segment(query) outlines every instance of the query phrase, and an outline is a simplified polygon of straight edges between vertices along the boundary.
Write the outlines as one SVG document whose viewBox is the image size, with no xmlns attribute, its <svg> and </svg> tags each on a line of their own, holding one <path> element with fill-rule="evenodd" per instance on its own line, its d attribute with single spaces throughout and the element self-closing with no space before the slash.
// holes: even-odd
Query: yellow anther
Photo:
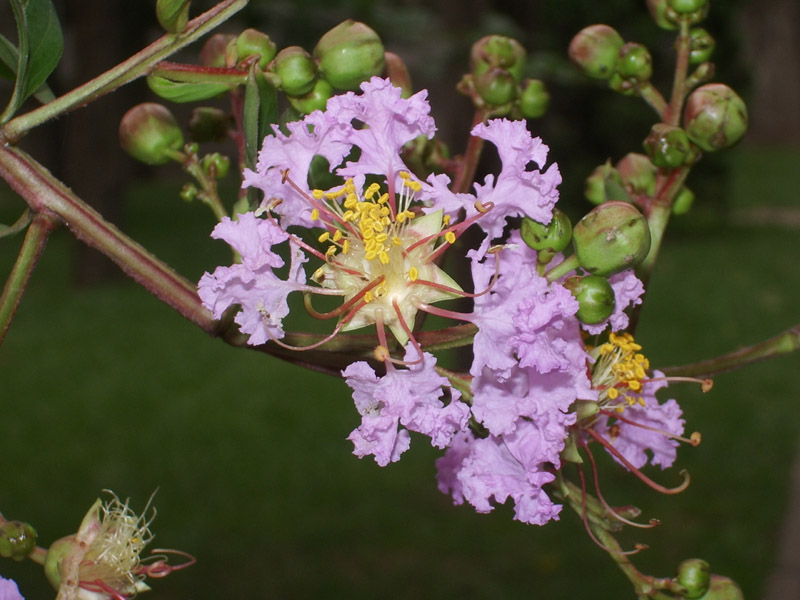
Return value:
<svg viewBox="0 0 800 600">
<path fill-rule="evenodd" d="M 365 257 L 368 260 L 372 260 L 377 256 L 377 252 L 374 250 L 370 250 L 366 252 Z"/>
<path fill-rule="evenodd" d="M 398 246 L 402 244 L 402 240 L 398 237 L 397 236 L 393 236 L 392 239 L 392 244 L 394 245 L 398 245 Z"/>
<path fill-rule="evenodd" d="M 319 189 L 315 189 L 313 190 L 312 191 L 312 196 L 313 198 L 318 200 L 322 199 L 325 194 L 324 190 Z"/>
<path fill-rule="evenodd" d="M 631 390 L 636 391 L 637 391 L 641 390 L 641 386 L 642 387 L 640 382 L 636 380 L 632 380 L 628 382 L 628 386 Z"/>
<path fill-rule="evenodd" d="M 386 206 L 382 206 L 379 211 L 379 215 L 382 217 L 386 217 L 389 215 L 390 211 L 388 207 Z"/>
<path fill-rule="evenodd" d="M 448 243 L 452 244 L 456 241 L 456 237 L 454 233 L 455 232 L 449 231 L 445 234 L 445 239 Z"/>
<path fill-rule="evenodd" d="M 343 236 L 341 230 L 337 229 L 334 232 L 333 237 L 333 241 L 337 242 L 340 241 Z"/>
<path fill-rule="evenodd" d="M 384 233 L 380 233 L 375 236 L 375 241 L 379 243 L 381 243 L 385 242 L 388 238 L 388 234 Z"/>
<path fill-rule="evenodd" d="M 379 204 L 383 204 L 387 203 L 389 198 L 389 194 L 388 193 L 384 193 L 379 197 L 378 202 Z"/>
<path fill-rule="evenodd" d="M 370 201 L 376 193 L 380 190 L 380 185 L 377 183 L 373 183 L 364 191 L 364 197 Z"/>
<path fill-rule="evenodd" d="M 367 304 L 368 303 L 372 302 L 375 298 L 375 297 L 372 291 L 367 291 L 364 296 L 364 300 Z"/>
<path fill-rule="evenodd" d="M 385 227 L 384 223 L 380 222 L 382 221 L 373 221 L 372 226 L 372 227 L 377 233 L 384 231 Z"/>
<path fill-rule="evenodd" d="M 350 210 L 343 212 L 342 219 L 344 222 L 348 222 L 354 220 L 355 216 L 354 212 Z"/>
<path fill-rule="evenodd" d="M 330 234 L 328 231 L 324 231 L 318 238 L 318 242 L 322 243 L 330 239 Z"/>
<path fill-rule="evenodd" d="M 362 227 L 362 236 L 364 240 L 368 240 L 374 238 L 375 235 L 375 231 L 370 227 L 371 228 L 366 228 Z"/>
<path fill-rule="evenodd" d="M 325 277 L 325 270 L 323 267 L 319 267 L 313 274 L 311 278 L 312 280 L 317 282 L 320 283 Z"/>
<path fill-rule="evenodd" d="M 342 248 L 341 251 L 343 254 L 348 254 L 350 247 L 350 243 L 349 239 L 345 239 L 342 244 Z"/>
<path fill-rule="evenodd" d="M 385 250 L 381 250 L 378 255 L 379 259 L 382 264 L 388 264 L 390 260 L 388 254 Z"/>
<path fill-rule="evenodd" d="M 379 220 L 381 216 L 379 210 L 377 206 L 376 206 L 371 209 L 370 208 L 369 214 L 370 218 L 375 220 Z"/>
<path fill-rule="evenodd" d="M 398 175 L 401 179 L 406 180 L 410 179 L 410 175 L 409 172 L 403 170 L 398 173 Z"/>
<path fill-rule="evenodd" d="M 418 269 L 413 266 L 409 269 L 408 274 L 409 280 L 413 282 L 417 280 L 418 276 Z"/>
<path fill-rule="evenodd" d="M 443 217 L 443 224 L 446 226 L 450 225 L 451 219 L 450 215 L 445 214 Z"/>
<path fill-rule="evenodd" d="M 401 212 L 396 215 L 395 220 L 397 223 L 401 223 L 401 224 L 406 220 L 406 216 L 405 212 Z"/>
<path fill-rule="evenodd" d="M 372 238 L 365 241 L 365 250 L 370 251 L 376 250 L 376 239 Z"/>
<path fill-rule="evenodd" d="M 417 181 L 412 180 L 407 182 L 407 186 L 414 192 L 419 192 L 421 189 L 421 184 Z"/>
<path fill-rule="evenodd" d="M 358 198 L 354 195 L 348 195 L 345 200 L 343 204 L 345 208 L 350 209 L 354 208 L 358 203 Z"/>
<path fill-rule="evenodd" d="M 608 397 L 612 400 L 617 399 L 619 395 L 619 391 L 616 388 L 612 387 L 613 388 L 609 388 L 607 393 Z"/>
<path fill-rule="evenodd" d="M 411 219 L 415 218 L 416 214 L 414 212 L 407 210 L 405 211 L 404 211 L 406 218 Z"/>
<path fill-rule="evenodd" d="M 315 208 L 313 209 L 312 209 L 310 217 L 312 221 L 315 221 L 319 219 L 319 210 Z"/>
<path fill-rule="evenodd" d="M 329 258 L 335 254 L 337 248 L 333 245 L 332 245 L 327 248 L 327 249 L 325 253 L 326 258 Z"/>
</svg>

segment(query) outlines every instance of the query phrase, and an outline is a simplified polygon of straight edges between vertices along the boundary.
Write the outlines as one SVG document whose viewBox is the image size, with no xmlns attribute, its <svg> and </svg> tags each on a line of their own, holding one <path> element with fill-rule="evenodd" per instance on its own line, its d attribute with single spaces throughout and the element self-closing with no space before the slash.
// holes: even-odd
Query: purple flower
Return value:
<svg viewBox="0 0 800 600">
<path fill-rule="evenodd" d="M 4 578 L 0 575 L 0 600 L 24 600 L 23 596 L 20 593 L 17 584 L 12 580 Z"/>
<path fill-rule="evenodd" d="M 355 454 L 361 457 L 372 454 L 379 465 L 384 466 L 399 459 L 400 455 L 410 446 L 409 430 L 430 436 L 432 445 L 442 448 L 449 444 L 454 434 L 466 427 L 469 415 L 469 408 L 459 400 L 460 396 L 458 391 L 451 388 L 447 379 L 437 374 L 435 370 L 436 359 L 430 353 L 424 353 L 422 363 L 413 364 L 407 369 L 398 369 L 391 366 L 383 377 L 377 377 L 373 369 L 365 362 L 356 362 L 347 367 L 342 373 L 352 390 L 356 408 L 362 416 L 362 424 L 348 436 L 355 446 Z M 406 354 L 406 362 L 416 358 L 416 350 L 409 344 Z M 450 401 L 446 406 L 441 399 L 445 389 L 449 390 Z"/>
</svg>

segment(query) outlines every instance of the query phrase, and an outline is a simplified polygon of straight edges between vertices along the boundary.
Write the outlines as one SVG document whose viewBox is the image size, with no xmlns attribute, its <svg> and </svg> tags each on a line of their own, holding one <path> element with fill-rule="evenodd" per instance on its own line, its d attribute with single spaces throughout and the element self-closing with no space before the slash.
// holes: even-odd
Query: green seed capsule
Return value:
<svg viewBox="0 0 800 600">
<path fill-rule="evenodd" d="M 747 111 L 744 101 L 728 86 L 718 83 L 704 85 L 693 91 L 688 98 L 683 116 L 684 126 L 689 139 L 706 152 L 710 152 L 730 147 L 741 139 L 747 129 L 748 119 Z"/>
<path fill-rule="evenodd" d="M 679 14 L 694 13 L 705 8 L 708 3 L 708 0 L 668 0 L 669 7 Z"/>
<path fill-rule="evenodd" d="M 523 118 L 530 119 L 542 117 L 546 112 L 549 104 L 550 96 L 545 85 L 541 80 L 535 79 L 524 79 L 520 85 L 519 92 L 519 111 Z"/>
<path fill-rule="evenodd" d="M 606 25 L 596 24 L 585 28 L 575 35 L 569 46 L 569 57 L 577 65 L 590 77 L 601 79 L 609 79 L 615 71 L 618 54 L 624 43 L 623 39 L 616 30 Z"/>
<path fill-rule="evenodd" d="M 259 56 L 258 65 L 261 70 L 266 69 L 267 65 L 275 58 L 277 49 L 275 43 L 270 39 L 268 35 L 254 29 L 246 29 L 236 38 L 236 42 L 237 61 L 240 62 L 252 56 Z"/>
<path fill-rule="evenodd" d="M 656 123 L 652 128 L 643 145 L 654 166 L 665 168 L 675 168 L 684 164 L 691 152 L 690 143 L 686 133 L 682 129 L 662 123 Z"/>
<path fill-rule="evenodd" d="M 651 162 L 647 156 L 639 153 L 629 153 L 614 165 L 628 188 L 635 194 L 648 196 L 652 197 L 655 192 L 655 181 L 657 173 L 657 169 Z"/>
<path fill-rule="evenodd" d="M 681 562 L 678 567 L 677 582 L 687 590 L 682 596 L 688 600 L 695 600 L 703 596 L 708 591 L 711 577 L 710 565 L 705 561 L 701 559 L 688 559 Z"/>
<path fill-rule="evenodd" d="M 314 57 L 319 61 L 319 68 L 323 77 L 336 89 L 345 90 L 357 90 L 362 82 L 382 73 L 384 68 L 384 47 L 377 33 L 365 24 L 348 19 L 330 30 L 321 37 L 313 52 Z"/>
<path fill-rule="evenodd" d="M 576 255 L 581 267 L 588 272 L 595 275 L 608 276 L 626 269 L 635 267 L 646 257 L 650 247 L 650 233 L 647 221 L 633 205 L 623 202 L 607 202 L 594 209 L 575 225 L 573 233 L 573 243 Z"/>
<path fill-rule="evenodd" d="M 316 110 L 324 110 L 328 101 L 333 94 L 333 89 L 330 83 L 321 78 L 316 81 L 312 90 L 306 94 L 298 97 L 288 96 L 289 103 L 301 114 L 308 114 Z"/>
<path fill-rule="evenodd" d="M 477 78 L 492 69 L 503 69 L 508 71 L 516 83 L 520 82 L 524 76 L 527 53 L 524 47 L 515 39 L 499 35 L 489 35 L 479 40 L 472 46 L 470 56 L 470 72 Z"/>
<path fill-rule="evenodd" d="M 619 51 L 616 63 L 616 71 L 625 79 L 632 80 L 636 82 L 644 82 L 649 80 L 652 74 L 652 59 L 650 53 L 646 47 L 641 44 L 632 42 L 628 42 L 621 47 Z"/>
<path fill-rule="evenodd" d="M 570 277 L 564 282 L 564 286 L 569 290 L 579 303 L 579 308 L 575 316 L 583 323 L 592 325 L 601 323 L 610 317 L 615 307 L 615 295 L 612 287 L 606 278 L 598 275 L 590 275 L 582 277 Z"/>
<path fill-rule="evenodd" d="M 567 215 L 558 209 L 553 209 L 553 218 L 549 224 L 544 225 L 528 217 L 523 217 L 520 229 L 522 240 L 531 248 L 538 251 L 549 250 L 555 253 L 561 252 L 570 244 L 572 233 L 572 225 Z"/>
<path fill-rule="evenodd" d="M 718 575 L 711 575 L 710 584 L 708 590 L 704 595 L 700 596 L 698 600 L 744 600 L 744 595 L 738 585 L 732 580 L 726 577 Z"/>
<path fill-rule="evenodd" d="M 511 73 L 504 69 L 494 68 L 487 71 L 475 78 L 475 89 L 488 106 L 501 106 L 509 103 L 516 99 L 517 93 L 517 85 Z"/>
<path fill-rule="evenodd" d="M 185 144 L 183 134 L 174 117 L 168 109 L 162 105 L 154 103 L 144 103 L 133 107 L 124 115 L 120 123 L 119 134 L 120 143 L 123 149 L 135 158 L 147 164 L 156 165 L 164 164 L 173 159 L 176 153 Z"/>
<path fill-rule="evenodd" d="M 715 48 L 715 40 L 704 28 L 694 28 L 689 31 L 690 39 L 690 53 L 689 60 L 691 64 L 699 64 L 709 60 Z"/>
<path fill-rule="evenodd" d="M 646 0 L 648 8 L 653 19 L 660 28 L 671 31 L 678 29 L 678 23 L 670 17 L 676 15 L 675 11 L 670 7 L 667 0 Z M 668 11 L 671 16 L 668 16 Z"/>
<path fill-rule="evenodd" d="M 299 46 L 290 46 L 280 51 L 275 58 L 274 67 L 275 72 L 281 79 L 281 88 L 285 94 L 292 96 L 302 96 L 312 90 L 317 77 L 317 66 L 309 53 Z"/>
</svg>

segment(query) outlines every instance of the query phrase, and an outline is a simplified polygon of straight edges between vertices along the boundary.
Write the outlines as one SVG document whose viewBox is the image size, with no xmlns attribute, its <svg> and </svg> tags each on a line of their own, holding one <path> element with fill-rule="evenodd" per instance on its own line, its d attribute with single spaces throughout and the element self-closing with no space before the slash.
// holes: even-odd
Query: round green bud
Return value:
<svg viewBox="0 0 800 600">
<path fill-rule="evenodd" d="M 608 80 L 609 88 L 623 95 L 630 96 L 635 96 L 638 92 L 635 84 L 635 80 L 623 77 L 620 73 L 614 72 Z"/>
<path fill-rule="evenodd" d="M 517 85 L 511 73 L 506 70 L 498 68 L 494 68 L 485 72 L 475 78 L 475 89 L 488 106 L 499 106 L 507 104 L 516 99 L 517 93 Z"/>
<path fill-rule="evenodd" d="M 199 195 L 199 189 L 192 183 L 185 183 L 179 193 L 179 197 L 184 201 L 188 203 L 196 199 Z"/>
<path fill-rule="evenodd" d="M 698 600 L 744 600 L 744 594 L 736 583 L 732 580 L 726 577 L 718 575 L 711 575 L 710 584 L 708 590 L 704 595 L 700 596 Z"/>
<path fill-rule="evenodd" d="M 611 201 L 600 205 L 587 214 L 575 225 L 573 233 L 573 245 L 581 268 L 594 275 L 608 276 L 626 269 L 635 267 L 645 258 L 650 248 L 650 230 L 646 220 L 633 205 L 625 202 Z"/>
<path fill-rule="evenodd" d="M 569 46 L 569 58 L 589 76 L 600 79 L 609 79 L 615 71 L 618 54 L 624 43 L 623 39 L 617 31 L 609 26 L 601 24 L 596 24 L 585 28 L 573 37 Z"/>
<path fill-rule="evenodd" d="M 706 7 L 708 0 L 668 0 L 669 7 L 679 14 L 694 13 Z"/>
<path fill-rule="evenodd" d="M 280 77 L 281 83 L 280 87 L 288 96 L 302 96 L 312 90 L 317 77 L 317 65 L 309 53 L 299 46 L 290 46 L 280 51 L 275 58 L 273 68 L 276 74 Z"/>
<path fill-rule="evenodd" d="M 133 107 L 124 115 L 120 123 L 119 134 L 120 143 L 123 149 L 136 159 L 148 164 L 155 165 L 164 164 L 173 159 L 184 143 L 183 133 L 171 112 L 162 105 L 154 103 L 144 103 Z"/>
<path fill-rule="evenodd" d="M 228 45 L 236 39 L 235 36 L 228 34 L 213 34 L 204 44 L 200 52 L 200 61 L 202 65 L 215 68 L 223 68 L 228 66 L 226 56 Z"/>
<path fill-rule="evenodd" d="M 690 51 L 689 60 L 691 64 L 700 64 L 710 59 L 715 47 L 715 40 L 704 28 L 692 28 L 689 33 L 690 39 Z"/>
<path fill-rule="evenodd" d="M 579 308 L 575 315 L 582 323 L 593 325 L 601 323 L 610 317 L 615 307 L 615 295 L 612 287 L 606 278 L 598 275 L 590 275 L 582 277 L 574 276 L 565 280 L 564 285 L 569 290 L 579 303 Z"/>
<path fill-rule="evenodd" d="M 689 138 L 703 150 L 709 152 L 729 147 L 739 141 L 747 129 L 748 116 L 744 101 L 728 86 L 718 83 L 702 85 L 692 92 L 687 101 L 683 117 L 684 127 Z"/>
<path fill-rule="evenodd" d="M 517 83 L 521 81 L 524 76 L 527 53 L 524 47 L 515 39 L 500 35 L 490 35 L 482 38 L 473 44 L 470 55 L 470 72 L 477 77 L 492 69 L 503 69 L 508 71 Z"/>
<path fill-rule="evenodd" d="M 653 196 L 655 192 L 655 182 L 657 173 L 657 169 L 646 155 L 638 153 L 630 153 L 618 161 L 615 167 L 623 181 L 630 189 L 634 193 L 640 195 Z"/>
<path fill-rule="evenodd" d="M 672 209 L 672 213 L 675 215 L 680 215 L 688 213 L 695 199 L 695 194 L 688 188 L 684 186 L 679 191 L 673 202 Z"/>
<path fill-rule="evenodd" d="M 541 80 L 535 79 L 524 79 L 520 85 L 518 105 L 521 116 L 527 119 L 539 118 L 545 114 L 549 104 L 550 96 L 545 85 Z"/>
<path fill-rule="evenodd" d="M 615 184 L 623 187 L 623 181 L 622 177 L 618 171 L 608 163 L 606 163 L 595 168 L 585 182 L 584 194 L 587 200 L 592 203 L 598 205 L 608 201 L 609 199 L 609 187 Z"/>
<path fill-rule="evenodd" d="M 673 18 L 675 16 L 675 12 L 669 5 L 667 0 L 647 0 L 647 5 L 652 17 L 658 26 L 663 29 L 672 31 L 678 28 L 678 23 L 667 15 L 668 11 Z"/>
<path fill-rule="evenodd" d="M 708 563 L 701 559 L 688 559 L 681 562 L 678 567 L 677 582 L 687 590 L 682 596 L 688 600 L 695 600 L 703 596 L 708 591 L 711 577 L 710 567 Z"/>
<path fill-rule="evenodd" d="M 192 0 L 157 0 L 156 7 L 156 15 L 159 22 L 164 29 L 171 33 L 178 33 L 183 31 L 188 21 L 189 7 Z"/>
<path fill-rule="evenodd" d="M 333 94 L 333 89 L 330 83 L 325 80 L 320 78 L 315 83 L 311 91 L 300 97 L 288 96 L 289 103 L 301 114 L 308 114 L 316 110 L 324 110 L 328 101 Z"/>
<path fill-rule="evenodd" d="M 397 54 L 387 51 L 384 55 L 385 70 L 386 74 L 394 86 L 402 89 L 402 98 L 409 98 L 413 93 L 413 88 L 409 71 L 403 60 Z"/>
<path fill-rule="evenodd" d="M 562 252 L 569 244 L 572 234 L 572 225 L 567 215 L 558 209 L 553 209 L 553 217 L 550 223 L 545 225 L 528 217 L 523 217 L 520 229 L 520 234 L 523 241 L 531 248 L 538 251 L 549 250 L 555 253 Z"/>
<path fill-rule="evenodd" d="M 11 558 L 18 561 L 24 560 L 33 552 L 36 547 L 37 534 L 34 528 L 30 524 L 18 521 L 6 521 L 0 527 L 0 557 L 7 558 Z"/>
<path fill-rule="evenodd" d="M 365 24 L 351 20 L 346 20 L 324 34 L 313 51 L 313 55 L 319 62 L 319 68 L 323 76 L 335 89 L 346 90 L 357 90 L 362 82 L 382 73 L 384 68 L 384 47 L 377 33 Z"/>
<path fill-rule="evenodd" d="M 275 58 L 277 50 L 276 45 L 267 35 L 254 29 L 245 29 L 236 39 L 237 62 L 240 62 L 252 56 L 259 56 L 258 65 L 261 70 L 265 70 L 268 64 Z"/>
<path fill-rule="evenodd" d="M 652 74 L 652 59 L 650 53 L 646 47 L 641 44 L 633 42 L 628 42 L 621 47 L 619 51 L 616 63 L 616 70 L 624 79 L 628 79 L 638 82 L 644 82 L 649 80 Z"/>
<path fill-rule="evenodd" d="M 653 125 L 649 134 L 644 141 L 643 146 L 653 165 L 664 168 L 676 168 L 682 165 L 690 155 L 691 145 L 685 132 L 680 128 L 661 123 Z"/>
<path fill-rule="evenodd" d="M 213 107 L 198 107 L 193 110 L 187 123 L 187 129 L 190 139 L 196 142 L 202 143 L 207 142 L 221 142 L 228 138 L 232 123 L 232 118 L 228 113 L 220 109 Z"/>
<path fill-rule="evenodd" d="M 201 167 L 205 173 L 212 176 L 217 179 L 222 179 L 228 174 L 230 165 L 230 158 L 219 153 L 216 152 L 211 154 L 205 155 L 201 161 Z"/>
</svg>

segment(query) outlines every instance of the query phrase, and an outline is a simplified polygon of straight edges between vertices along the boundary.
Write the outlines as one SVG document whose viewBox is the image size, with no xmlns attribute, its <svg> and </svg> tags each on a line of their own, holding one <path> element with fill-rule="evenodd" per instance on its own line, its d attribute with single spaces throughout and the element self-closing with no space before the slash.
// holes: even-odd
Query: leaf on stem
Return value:
<svg viewBox="0 0 800 600">
<path fill-rule="evenodd" d="M 277 102 L 277 91 L 274 85 L 253 65 L 250 70 L 245 89 L 243 112 L 243 126 L 245 138 L 245 162 L 247 167 L 255 169 L 256 159 L 261 142 L 270 131 L 270 125 L 278 121 Z"/>
</svg>

